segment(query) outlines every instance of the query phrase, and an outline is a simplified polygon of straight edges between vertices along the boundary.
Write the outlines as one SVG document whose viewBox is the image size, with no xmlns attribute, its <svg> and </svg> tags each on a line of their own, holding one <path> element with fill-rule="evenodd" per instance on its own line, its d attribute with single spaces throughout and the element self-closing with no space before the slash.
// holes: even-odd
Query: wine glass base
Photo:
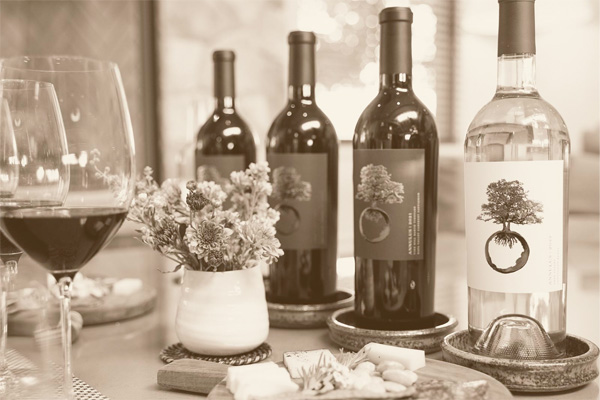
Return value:
<svg viewBox="0 0 600 400">
<path fill-rule="evenodd" d="M 18 393 L 17 380 L 14 374 L 7 368 L 0 372 L 0 399 L 6 399 L 8 400 L 17 399 L 16 394 Z"/>
</svg>

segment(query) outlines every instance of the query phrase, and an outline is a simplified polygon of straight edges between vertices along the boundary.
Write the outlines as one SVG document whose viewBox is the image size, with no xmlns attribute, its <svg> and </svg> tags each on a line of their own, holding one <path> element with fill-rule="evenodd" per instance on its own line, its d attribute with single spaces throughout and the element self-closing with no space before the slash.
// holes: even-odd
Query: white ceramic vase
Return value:
<svg viewBox="0 0 600 400">
<path fill-rule="evenodd" d="M 182 287 L 182 292 L 177 311 L 175 326 L 176 332 L 183 345 L 190 351 L 204 355 L 223 356 L 238 354 L 253 350 L 265 341 L 268 335 L 269 327 L 268 312 L 261 270 L 259 266 L 247 269 L 223 272 L 216 272 L 185 270 Z"/>
</svg>

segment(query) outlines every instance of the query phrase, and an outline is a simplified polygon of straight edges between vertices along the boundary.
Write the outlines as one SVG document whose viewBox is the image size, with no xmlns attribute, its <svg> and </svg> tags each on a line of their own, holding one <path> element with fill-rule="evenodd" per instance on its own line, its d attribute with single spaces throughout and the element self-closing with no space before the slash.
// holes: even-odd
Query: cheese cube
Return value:
<svg viewBox="0 0 600 400">
<path fill-rule="evenodd" d="M 233 393 L 237 393 L 238 389 L 246 385 L 254 383 L 262 383 L 265 385 L 270 385 L 276 382 L 286 382 L 291 381 L 290 375 L 286 369 L 282 368 L 278 368 L 273 370 L 259 371 L 258 372 L 254 371 L 243 375 L 239 375 L 232 379 L 228 389 Z"/>
<path fill-rule="evenodd" d="M 287 368 L 292 378 L 296 379 L 301 377 L 302 368 L 309 369 L 312 365 L 316 365 L 322 356 L 325 364 L 337 363 L 337 360 L 333 354 L 327 349 L 323 349 L 319 350 L 301 351 L 288 352 L 284 353 L 283 358 L 284 364 Z"/>
<path fill-rule="evenodd" d="M 363 347 L 370 361 L 377 364 L 387 361 L 396 361 L 400 363 L 409 370 L 413 371 L 425 366 L 425 352 L 422 350 L 404 348 L 376 343 L 369 343 Z"/>
<path fill-rule="evenodd" d="M 287 393 L 297 392 L 299 389 L 298 385 L 290 380 L 288 375 L 288 380 L 277 379 L 266 382 L 267 381 L 260 381 L 248 382 L 238 388 L 234 393 L 234 400 L 248 400 L 256 398 L 272 396 L 278 396 Z"/>
<path fill-rule="evenodd" d="M 276 363 L 272 362 L 266 362 L 264 363 L 259 363 L 250 365 L 238 366 L 233 366 L 229 367 L 227 371 L 226 384 L 227 389 L 231 390 L 231 386 L 241 378 L 245 376 L 265 374 L 280 369 Z"/>
</svg>

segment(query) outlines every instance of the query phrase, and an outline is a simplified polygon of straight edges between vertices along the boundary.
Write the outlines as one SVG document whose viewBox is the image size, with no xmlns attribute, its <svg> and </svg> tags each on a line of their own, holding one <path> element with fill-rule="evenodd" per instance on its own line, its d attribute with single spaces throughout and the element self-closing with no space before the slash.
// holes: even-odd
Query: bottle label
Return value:
<svg viewBox="0 0 600 400">
<path fill-rule="evenodd" d="M 369 150 L 353 150 L 354 224 L 354 252 L 357 257 L 380 260 L 423 260 L 423 229 L 424 223 L 423 208 L 425 153 L 423 149 L 367 149 Z"/>
<path fill-rule="evenodd" d="M 480 290 L 510 293 L 529 293 L 561 290 L 563 282 L 563 192 L 564 162 L 560 160 L 543 161 L 485 162 L 465 162 L 465 208 L 468 278 L 468 286 Z"/>
<path fill-rule="evenodd" d="M 196 159 L 196 165 L 198 165 L 196 172 L 196 177 L 198 181 L 212 181 L 221 185 L 227 182 L 229 179 L 231 172 L 244 170 L 246 167 L 244 159 L 244 155 L 199 155 Z"/>
<path fill-rule="evenodd" d="M 276 223 L 277 236 L 283 249 L 297 250 L 326 248 L 328 243 L 327 236 L 328 232 L 327 209 L 328 181 L 327 153 L 311 154 L 269 153 L 267 157 L 271 171 L 271 181 L 274 188 L 269 200 L 272 206 L 280 212 L 280 220 Z"/>
</svg>

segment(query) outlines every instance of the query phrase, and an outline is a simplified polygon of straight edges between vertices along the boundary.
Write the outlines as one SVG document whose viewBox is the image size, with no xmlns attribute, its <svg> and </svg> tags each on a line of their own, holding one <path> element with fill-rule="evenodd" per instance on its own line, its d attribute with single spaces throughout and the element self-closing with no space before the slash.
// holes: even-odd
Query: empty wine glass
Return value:
<svg viewBox="0 0 600 400">
<path fill-rule="evenodd" d="M 62 161 L 67 152 L 66 138 L 58 101 L 53 85 L 49 83 L 36 81 L 3 79 L 0 83 L 0 221 L 3 215 L 18 209 L 42 206 L 54 206 L 61 205 L 66 196 L 69 184 L 69 171 Z M 0 269 L 0 303 L 1 325 L 0 354 L 0 398 L 10 398 L 18 389 L 6 361 L 7 307 L 6 300 L 11 278 L 15 273 L 22 250 L 13 243 L 11 238 L 0 232 L 0 257 L 5 266 Z"/>
<path fill-rule="evenodd" d="M 0 77 L 36 79 L 53 83 L 60 103 L 69 151 L 63 162 L 70 170 L 69 192 L 63 206 L 16 210 L 5 214 L 0 219 L 1 226 L 29 256 L 53 275 L 57 279 L 61 304 L 61 318 L 64 365 L 64 397 L 73 398 L 71 366 L 71 335 L 69 314 L 72 281 L 78 271 L 110 241 L 125 219 L 134 193 L 135 168 L 133 135 L 129 113 L 119 70 L 116 64 L 79 57 L 64 56 L 26 57 L 4 59 L 0 64 Z"/>
</svg>

